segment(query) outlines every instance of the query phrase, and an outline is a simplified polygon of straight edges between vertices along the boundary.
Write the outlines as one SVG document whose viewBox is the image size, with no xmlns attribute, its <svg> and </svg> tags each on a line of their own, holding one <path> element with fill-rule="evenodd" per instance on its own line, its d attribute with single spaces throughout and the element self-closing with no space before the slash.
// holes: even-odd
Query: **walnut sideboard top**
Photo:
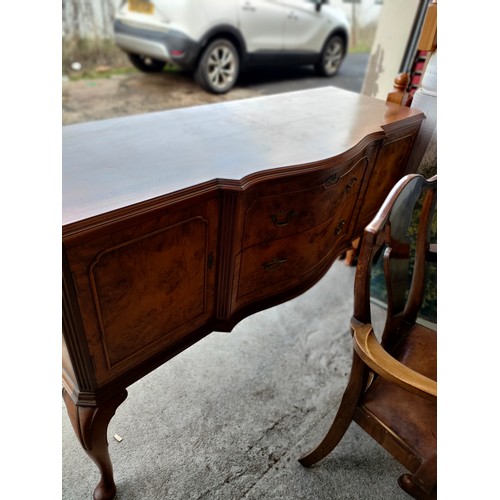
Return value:
<svg viewBox="0 0 500 500">
<path fill-rule="evenodd" d="M 333 88 L 318 89 L 67 126 L 63 127 L 63 386 L 76 404 L 97 405 L 212 331 L 229 330 L 244 316 L 292 298 L 317 282 L 374 215 L 394 184 L 406 173 L 407 160 L 424 115 L 419 111 Z"/>
<path fill-rule="evenodd" d="M 245 185 L 245 177 L 269 169 L 306 164 L 330 158 L 346 152 L 368 137 L 384 137 L 384 130 L 389 131 L 405 122 L 422 120 L 421 113 L 409 108 L 394 106 L 379 100 L 331 87 L 265 97 L 207 105 L 67 126 L 63 127 L 63 226 L 136 203 L 218 179 L 238 180 Z"/>
</svg>

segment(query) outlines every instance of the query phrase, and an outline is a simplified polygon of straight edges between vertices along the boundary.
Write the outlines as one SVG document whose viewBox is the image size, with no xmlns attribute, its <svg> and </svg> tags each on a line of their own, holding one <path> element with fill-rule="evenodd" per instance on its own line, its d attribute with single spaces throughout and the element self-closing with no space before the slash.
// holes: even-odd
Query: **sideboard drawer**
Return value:
<svg viewBox="0 0 500 500">
<path fill-rule="evenodd" d="M 292 285 L 294 281 L 300 281 L 301 277 L 323 261 L 339 246 L 338 244 L 349 239 L 350 231 L 350 225 L 349 210 L 341 211 L 333 218 L 309 230 L 297 235 L 255 245 L 243 251 L 236 261 L 239 266 L 239 277 L 237 291 L 237 302 L 241 304 L 249 301 L 268 296 L 280 291 L 284 287 Z"/>
<path fill-rule="evenodd" d="M 347 205 L 353 207 L 358 196 L 369 161 L 364 154 L 352 161 L 334 168 L 325 169 L 319 173 L 309 174 L 310 179 L 307 183 L 301 182 L 302 190 L 293 190 L 294 184 L 279 186 L 282 192 L 277 194 L 268 194 L 260 196 L 251 202 L 246 212 L 242 243 L 243 249 L 257 244 L 300 233 L 317 226 L 328 220 L 338 211 Z M 303 189 L 304 184 L 309 185 L 308 189 Z"/>
</svg>

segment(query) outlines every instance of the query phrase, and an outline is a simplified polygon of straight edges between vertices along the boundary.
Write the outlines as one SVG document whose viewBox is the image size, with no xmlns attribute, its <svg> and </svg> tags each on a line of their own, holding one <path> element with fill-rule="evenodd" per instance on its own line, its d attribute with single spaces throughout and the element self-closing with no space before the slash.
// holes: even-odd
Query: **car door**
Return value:
<svg viewBox="0 0 500 500">
<path fill-rule="evenodd" d="M 278 52 L 282 50 L 283 42 L 283 33 L 287 11 L 280 1 L 272 0 L 238 0 L 238 18 L 240 29 L 244 37 L 248 53 L 263 51 Z"/>
<path fill-rule="evenodd" d="M 283 36 L 283 49 L 286 51 L 307 51 L 320 52 L 327 36 L 333 26 L 331 22 L 324 12 L 325 6 L 319 11 L 316 10 L 315 3 L 311 0 L 281 0 L 282 7 L 286 9 L 286 18 Z"/>
</svg>

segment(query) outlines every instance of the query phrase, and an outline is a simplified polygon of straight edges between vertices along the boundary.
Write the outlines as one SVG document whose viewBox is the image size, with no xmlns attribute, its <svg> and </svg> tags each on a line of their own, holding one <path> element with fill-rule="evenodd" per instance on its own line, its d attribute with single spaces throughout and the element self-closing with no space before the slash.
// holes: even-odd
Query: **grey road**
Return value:
<svg viewBox="0 0 500 500">
<path fill-rule="evenodd" d="M 264 95 L 274 94 L 284 92 L 314 88 L 325 86 L 332 86 L 356 92 L 361 91 L 369 59 L 369 53 L 353 53 L 347 55 L 337 75 L 332 78 L 317 77 L 312 67 L 278 68 L 260 68 L 249 73 L 242 75 L 239 80 L 236 88 L 249 89 L 255 90 Z"/>
</svg>

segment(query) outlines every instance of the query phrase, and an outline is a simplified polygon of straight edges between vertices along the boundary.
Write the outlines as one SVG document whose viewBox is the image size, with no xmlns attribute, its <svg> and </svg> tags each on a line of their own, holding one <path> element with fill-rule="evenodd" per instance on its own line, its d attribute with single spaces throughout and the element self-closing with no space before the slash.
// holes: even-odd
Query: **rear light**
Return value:
<svg viewBox="0 0 500 500">
<path fill-rule="evenodd" d="M 172 50 L 170 53 L 172 57 L 183 57 L 185 53 L 184 51 L 180 50 Z"/>
</svg>

